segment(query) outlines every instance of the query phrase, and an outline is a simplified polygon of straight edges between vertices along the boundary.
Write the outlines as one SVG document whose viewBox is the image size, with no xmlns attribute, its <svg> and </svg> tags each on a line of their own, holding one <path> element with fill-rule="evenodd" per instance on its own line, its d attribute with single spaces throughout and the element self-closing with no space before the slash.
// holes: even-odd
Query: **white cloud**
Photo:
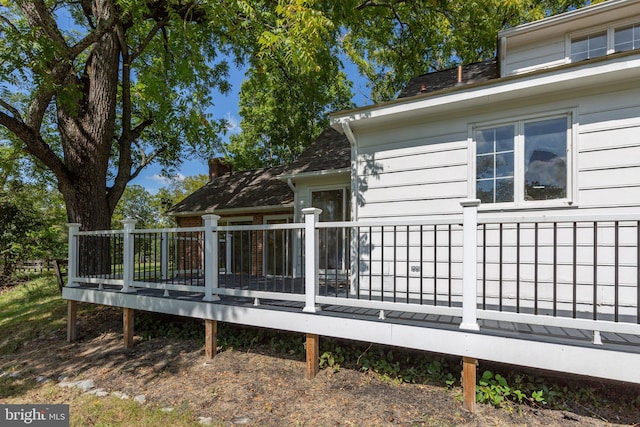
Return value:
<svg viewBox="0 0 640 427">
<path fill-rule="evenodd" d="M 226 128 L 227 132 L 233 134 L 237 134 L 241 132 L 241 128 L 240 128 L 238 119 L 229 112 L 227 112 L 226 117 L 225 115 L 224 119 L 226 123 Z"/>
<path fill-rule="evenodd" d="M 171 177 L 166 177 L 159 174 L 155 174 L 148 177 L 149 180 L 159 182 L 163 184 L 168 184 L 174 181 L 183 181 L 185 178 L 184 174 L 178 173 Z"/>
</svg>

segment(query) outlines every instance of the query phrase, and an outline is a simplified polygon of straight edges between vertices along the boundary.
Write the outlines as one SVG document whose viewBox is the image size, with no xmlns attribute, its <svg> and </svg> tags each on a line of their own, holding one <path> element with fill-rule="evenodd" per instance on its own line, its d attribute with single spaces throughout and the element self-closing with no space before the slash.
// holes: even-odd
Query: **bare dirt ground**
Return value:
<svg viewBox="0 0 640 427">
<path fill-rule="evenodd" d="M 313 381 L 304 379 L 304 361 L 296 354 L 271 354 L 259 349 L 238 350 L 228 349 L 222 351 L 210 362 L 205 357 L 202 343 L 197 340 L 160 337 L 148 338 L 136 337 L 135 349 L 125 350 L 122 345 L 121 311 L 101 307 L 80 316 L 80 337 L 76 343 L 66 343 L 64 330 L 30 341 L 10 355 L 0 358 L 0 369 L 32 376 L 45 376 L 54 380 L 63 375 L 69 380 L 93 379 L 96 388 L 125 393 L 131 396 L 145 395 L 147 404 L 163 408 L 187 407 L 196 417 L 212 417 L 214 424 L 226 425 L 295 426 L 378 426 L 395 425 L 418 426 L 512 426 L 579 426 L 640 425 L 640 388 L 618 384 L 601 384 L 595 389 L 600 395 L 593 406 L 584 406 L 572 411 L 517 405 L 498 408 L 479 404 L 475 413 L 470 413 L 461 408 L 461 389 L 422 384 L 396 384 L 374 374 L 344 368 L 336 372 L 324 368 Z M 637 365 L 628 369 L 640 369 Z"/>
</svg>

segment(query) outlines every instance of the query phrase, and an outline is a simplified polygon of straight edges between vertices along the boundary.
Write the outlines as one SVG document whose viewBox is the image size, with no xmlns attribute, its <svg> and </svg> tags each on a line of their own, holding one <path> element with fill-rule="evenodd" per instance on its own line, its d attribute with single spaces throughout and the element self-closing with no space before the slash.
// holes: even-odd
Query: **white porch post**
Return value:
<svg viewBox="0 0 640 427">
<path fill-rule="evenodd" d="M 202 216 L 204 223 L 204 248 L 205 294 L 203 301 L 211 302 L 220 300 L 220 296 L 212 294 L 218 289 L 218 231 L 217 229 L 220 216 L 212 214 L 207 214 Z"/>
<path fill-rule="evenodd" d="M 66 285 L 68 287 L 78 287 L 77 279 L 78 271 L 79 248 L 78 235 L 81 224 L 77 223 L 70 223 L 66 225 L 69 227 L 68 242 L 68 281 Z"/>
<path fill-rule="evenodd" d="M 320 307 L 316 306 L 316 296 L 318 289 L 318 274 L 319 258 L 318 241 L 319 234 L 315 224 L 319 221 L 319 216 L 322 211 L 321 209 L 311 207 L 302 209 L 305 220 L 305 305 L 303 312 L 313 313 L 320 311 Z"/>
<path fill-rule="evenodd" d="M 467 199 L 460 202 L 463 208 L 463 315 L 460 329 L 473 330 L 479 330 L 479 326 L 477 320 L 477 216 L 478 207 L 481 201 L 477 199 Z"/>
<path fill-rule="evenodd" d="M 132 234 L 135 228 L 136 220 L 129 218 L 122 220 L 124 226 L 123 247 L 123 285 L 122 292 L 128 293 L 136 291 L 131 287 L 134 277 L 134 267 L 135 263 L 134 256 L 135 256 L 134 241 Z"/>
</svg>

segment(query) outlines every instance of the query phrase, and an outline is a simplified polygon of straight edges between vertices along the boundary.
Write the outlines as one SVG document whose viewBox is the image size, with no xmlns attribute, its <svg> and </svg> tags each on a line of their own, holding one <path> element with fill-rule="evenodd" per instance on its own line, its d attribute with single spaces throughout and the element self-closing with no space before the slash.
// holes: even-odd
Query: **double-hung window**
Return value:
<svg viewBox="0 0 640 427">
<path fill-rule="evenodd" d="M 520 120 L 493 126 L 479 127 L 474 131 L 475 145 L 475 187 L 476 197 L 484 204 L 507 204 L 518 205 L 538 201 L 568 199 L 570 176 L 568 153 L 570 145 L 570 115 L 563 115 L 554 117 L 529 120 Z"/>
</svg>

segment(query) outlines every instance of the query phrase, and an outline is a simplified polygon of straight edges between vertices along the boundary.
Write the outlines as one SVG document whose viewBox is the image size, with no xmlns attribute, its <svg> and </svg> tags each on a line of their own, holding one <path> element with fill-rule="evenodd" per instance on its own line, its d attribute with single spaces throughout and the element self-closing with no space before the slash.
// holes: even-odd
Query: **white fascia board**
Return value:
<svg viewBox="0 0 640 427">
<path fill-rule="evenodd" d="M 295 180 L 296 179 L 304 179 L 321 177 L 326 176 L 333 176 L 338 175 L 347 174 L 351 172 L 351 168 L 340 168 L 342 169 L 323 170 L 308 172 L 290 174 L 286 174 L 278 175 L 277 178 L 283 181 L 287 181 L 289 179 Z"/>
<path fill-rule="evenodd" d="M 640 76 L 640 55 L 634 51 L 630 54 L 618 55 L 614 58 L 610 57 L 578 64 L 570 64 L 552 69 L 547 69 L 527 74 L 512 76 L 459 88 L 448 89 L 427 95 L 401 99 L 382 104 L 331 114 L 332 127 L 341 130 L 343 122 L 348 122 L 353 129 L 383 124 L 387 121 L 406 120 L 422 117 L 427 114 L 447 113 L 512 100 L 523 99 L 528 96 L 537 96 L 605 84 L 610 85 L 620 81 L 638 80 Z"/>
</svg>

